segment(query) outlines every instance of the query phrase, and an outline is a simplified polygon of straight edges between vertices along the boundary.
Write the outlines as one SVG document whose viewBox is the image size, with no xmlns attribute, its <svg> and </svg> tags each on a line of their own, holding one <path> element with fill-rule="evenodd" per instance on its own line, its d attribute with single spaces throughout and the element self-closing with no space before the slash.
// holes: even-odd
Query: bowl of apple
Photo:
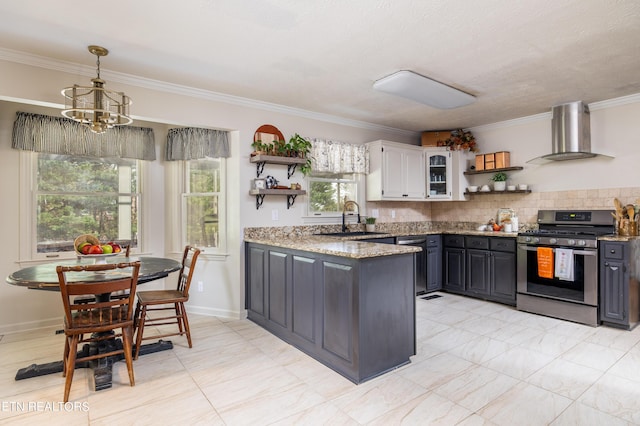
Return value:
<svg viewBox="0 0 640 426">
<path fill-rule="evenodd" d="M 122 250 L 121 246 L 113 242 L 102 243 L 93 235 L 86 234 L 78 237 L 74 242 L 75 250 L 79 258 L 91 258 L 95 260 L 95 263 L 106 263 L 106 257 L 114 256 L 120 254 Z"/>
</svg>

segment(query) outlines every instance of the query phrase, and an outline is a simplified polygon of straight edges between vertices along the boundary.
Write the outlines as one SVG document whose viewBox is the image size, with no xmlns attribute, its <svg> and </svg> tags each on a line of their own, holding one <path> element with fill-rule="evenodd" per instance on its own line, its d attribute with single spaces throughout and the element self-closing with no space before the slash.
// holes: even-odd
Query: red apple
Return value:
<svg viewBox="0 0 640 426">
<path fill-rule="evenodd" d="M 99 245 L 92 245 L 90 249 L 89 250 L 89 254 L 103 254 L 103 250 L 101 246 Z"/>
<path fill-rule="evenodd" d="M 82 254 L 89 254 L 89 252 L 92 246 L 91 244 L 88 244 L 82 247 Z"/>
</svg>

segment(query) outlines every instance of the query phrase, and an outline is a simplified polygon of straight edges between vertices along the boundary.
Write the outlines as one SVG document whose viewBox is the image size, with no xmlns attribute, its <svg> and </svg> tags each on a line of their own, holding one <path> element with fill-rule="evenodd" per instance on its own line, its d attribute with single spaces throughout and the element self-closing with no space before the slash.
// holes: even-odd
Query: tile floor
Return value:
<svg viewBox="0 0 640 426">
<path fill-rule="evenodd" d="M 441 298 L 429 300 L 417 299 L 418 354 L 404 367 L 357 386 L 247 320 L 238 321 L 191 315 L 194 349 L 187 348 L 185 338 L 173 338 L 174 350 L 142 356 L 135 364 L 136 387 L 129 387 L 124 361 L 115 364 L 113 388 L 98 392 L 89 389 L 90 380 L 85 369 L 76 370 L 71 393 L 71 405 L 59 406 L 63 391 L 63 379 L 59 373 L 15 382 L 15 372 L 26 365 L 60 359 L 64 339 L 50 328 L 0 337 L 0 424 L 101 425 L 194 424 L 213 425 L 558 425 L 640 425 L 640 326 L 631 332 L 604 327 L 594 328 L 526 313 L 501 305 L 443 293 Z"/>
</svg>

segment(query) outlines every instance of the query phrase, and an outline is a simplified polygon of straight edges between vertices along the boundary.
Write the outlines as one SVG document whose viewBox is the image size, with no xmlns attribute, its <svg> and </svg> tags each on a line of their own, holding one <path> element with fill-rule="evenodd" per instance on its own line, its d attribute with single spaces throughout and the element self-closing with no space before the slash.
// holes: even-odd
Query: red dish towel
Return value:
<svg viewBox="0 0 640 426">
<path fill-rule="evenodd" d="M 537 247 L 537 253 L 538 273 L 539 277 L 543 278 L 554 279 L 554 259 L 553 248 L 547 247 Z"/>
</svg>

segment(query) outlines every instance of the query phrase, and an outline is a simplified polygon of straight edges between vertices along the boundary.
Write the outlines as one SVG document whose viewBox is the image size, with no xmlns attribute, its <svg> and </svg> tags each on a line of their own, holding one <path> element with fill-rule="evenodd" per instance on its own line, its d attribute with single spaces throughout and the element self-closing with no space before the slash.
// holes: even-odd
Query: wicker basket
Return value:
<svg viewBox="0 0 640 426">
<path fill-rule="evenodd" d="M 88 234 L 83 234 L 85 235 L 81 235 L 74 240 L 74 249 L 77 253 L 81 253 L 78 250 L 78 246 L 83 243 L 87 242 L 93 245 L 97 245 L 101 243 L 100 242 L 98 238 L 92 235 Z"/>
</svg>

